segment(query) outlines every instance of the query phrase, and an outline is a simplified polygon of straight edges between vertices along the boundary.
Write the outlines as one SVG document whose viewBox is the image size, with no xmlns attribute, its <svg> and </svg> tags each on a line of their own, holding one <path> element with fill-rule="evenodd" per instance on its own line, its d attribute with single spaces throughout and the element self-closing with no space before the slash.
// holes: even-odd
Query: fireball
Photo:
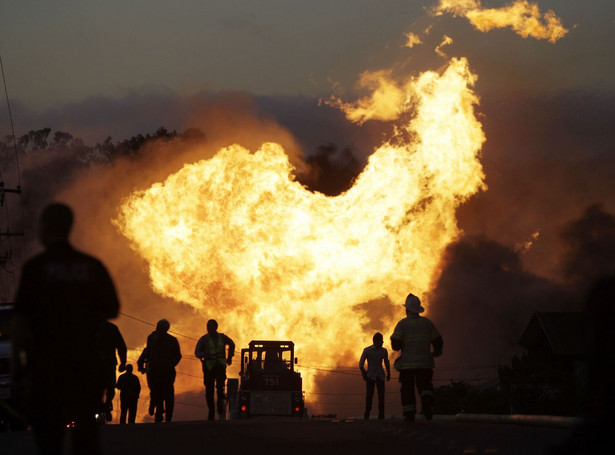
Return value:
<svg viewBox="0 0 615 455">
<path fill-rule="evenodd" d="M 361 304 L 374 301 L 383 308 L 378 327 L 387 337 L 398 318 L 403 317 L 402 306 L 391 312 L 391 304 L 401 304 L 409 291 L 419 295 L 429 290 L 444 248 L 459 235 L 454 211 L 462 202 L 485 186 L 479 153 L 485 138 L 473 110 L 478 101 L 471 88 L 476 78 L 470 71 L 466 59 L 452 59 L 442 72 L 429 71 L 403 81 L 393 81 L 380 74 L 372 95 L 354 104 L 340 104 L 350 118 L 369 119 L 371 114 L 389 110 L 388 118 L 397 121 L 396 134 L 374 152 L 350 189 L 334 198 L 307 189 L 295 179 L 294 169 L 281 145 L 267 142 L 253 152 L 236 143 L 220 150 L 212 158 L 188 164 L 162 182 L 130 195 L 123 203 L 114 222 L 131 243 L 131 247 L 146 260 L 152 288 L 161 295 L 192 305 L 205 318 L 216 318 L 241 347 L 253 339 L 293 339 L 305 365 L 331 366 L 354 362 L 357 350 L 372 338 L 374 323 Z M 313 373 L 307 372 L 306 391 L 313 387 Z"/>
</svg>

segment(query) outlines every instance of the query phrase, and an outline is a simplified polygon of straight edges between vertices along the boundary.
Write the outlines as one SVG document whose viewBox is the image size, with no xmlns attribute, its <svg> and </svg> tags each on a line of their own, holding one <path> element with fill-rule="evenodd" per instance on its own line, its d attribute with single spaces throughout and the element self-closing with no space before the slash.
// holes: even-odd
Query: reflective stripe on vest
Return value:
<svg viewBox="0 0 615 455">
<path fill-rule="evenodd" d="M 205 364 L 207 369 L 210 370 L 215 366 L 216 362 L 226 367 L 225 348 L 223 334 L 218 333 L 217 344 L 215 343 L 210 335 L 207 335 L 208 341 L 207 346 L 207 350 L 205 356 Z"/>
</svg>

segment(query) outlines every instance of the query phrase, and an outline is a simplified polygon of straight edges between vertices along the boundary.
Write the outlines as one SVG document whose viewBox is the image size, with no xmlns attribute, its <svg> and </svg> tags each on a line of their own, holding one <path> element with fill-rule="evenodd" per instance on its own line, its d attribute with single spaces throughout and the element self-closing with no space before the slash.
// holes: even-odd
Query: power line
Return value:
<svg viewBox="0 0 615 455">
<path fill-rule="evenodd" d="M 154 324 L 150 322 L 144 320 L 127 314 L 122 312 L 119 312 L 119 314 L 138 321 L 151 326 L 156 327 L 156 324 Z M 198 342 L 198 339 L 173 331 L 169 330 L 168 333 L 169 333 L 189 339 Z"/>
</svg>

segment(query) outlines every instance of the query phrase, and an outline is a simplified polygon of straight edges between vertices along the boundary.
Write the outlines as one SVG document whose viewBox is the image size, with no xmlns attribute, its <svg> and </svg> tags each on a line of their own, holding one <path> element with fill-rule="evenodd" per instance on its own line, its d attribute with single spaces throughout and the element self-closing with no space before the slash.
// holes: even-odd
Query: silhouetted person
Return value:
<svg viewBox="0 0 615 455">
<path fill-rule="evenodd" d="M 101 327 L 106 320 L 118 316 L 119 302 L 111 279 L 106 269 L 100 261 L 73 248 L 68 242 L 73 216 L 71 209 L 63 204 L 53 204 L 45 207 L 40 220 L 40 237 L 46 250 L 25 263 L 15 302 L 17 336 L 15 340 L 16 380 L 25 382 L 26 404 L 29 419 L 39 449 L 42 454 L 61 454 L 66 424 L 74 421 L 73 452 L 77 454 L 99 454 L 100 450 L 95 415 L 100 406 L 102 391 L 97 377 L 98 367 L 97 343 Z"/>
<path fill-rule="evenodd" d="M 235 344 L 228 336 L 217 332 L 218 325 L 216 321 L 212 319 L 207 322 L 207 333 L 198 340 L 195 350 L 195 356 L 201 360 L 203 369 L 206 400 L 208 407 L 208 420 L 214 420 L 214 386 L 217 391 L 217 408 L 219 419 L 224 421 L 225 407 L 225 395 L 224 390 L 226 378 L 226 366 L 232 364 L 232 357 L 234 356 Z M 225 347 L 228 346 L 228 355 L 225 355 Z"/>
<path fill-rule="evenodd" d="M 107 421 L 112 421 L 112 415 L 113 405 L 112 401 L 115 395 L 117 358 L 116 352 L 120 359 L 119 372 L 123 372 L 126 366 L 127 354 L 127 348 L 123 338 L 117 326 L 110 322 L 106 321 L 102 327 L 100 339 L 100 378 L 102 382 L 102 387 L 105 391 L 104 411 Z"/>
<path fill-rule="evenodd" d="M 615 275 L 598 280 L 588 293 L 586 300 L 586 356 L 588 371 L 588 387 L 587 404 L 583 422 L 579 427 L 575 428 L 571 437 L 559 446 L 553 447 L 550 453 L 560 455 L 582 455 L 611 453 L 615 447 L 613 440 L 612 432 L 615 425 Z"/>
<path fill-rule="evenodd" d="M 137 407 L 139 397 L 141 388 L 139 378 L 133 374 L 133 366 L 129 363 L 125 368 L 126 372 L 118 377 L 116 388 L 120 390 L 120 407 L 121 411 L 120 416 L 120 424 L 126 424 L 126 418 L 128 415 L 128 423 L 135 423 Z"/>
<path fill-rule="evenodd" d="M 156 330 L 148 336 L 146 345 L 138 361 L 139 372 L 146 372 L 150 394 L 150 402 L 149 411 L 150 415 L 154 414 L 155 422 L 163 422 L 163 415 L 168 423 L 172 420 L 174 405 L 174 383 L 176 375 L 175 367 L 181 359 L 181 352 L 177 339 L 168 333 L 170 325 L 166 319 L 162 319 L 157 323 Z"/>
<path fill-rule="evenodd" d="M 415 384 L 421 398 L 422 411 L 428 421 L 433 418 L 433 406 L 434 402 L 432 381 L 434 364 L 433 358 L 441 355 L 443 346 L 443 339 L 433 323 L 427 318 L 418 315 L 424 311 L 417 296 L 410 293 L 406 299 L 405 304 L 407 317 L 398 322 L 391 337 L 392 350 L 401 351 L 400 357 L 394 363 L 394 367 L 400 372 L 402 410 L 406 421 L 414 421 L 416 412 Z"/>
<path fill-rule="evenodd" d="M 264 369 L 266 372 L 279 373 L 283 372 L 287 367 L 286 363 L 284 361 L 281 356 L 281 351 L 274 349 L 269 349 L 265 351 Z"/>
<path fill-rule="evenodd" d="M 383 346 L 383 335 L 379 332 L 373 335 L 373 345 L 364 348 L 360 360 L 359 365 L 363 378 L 366 382 L 366 402 L 364 415 L 364 419 L 368 421 L 372 406 L 374 390 L 376 387 L 378 394 L 378 419 L 384 419 L 385 380 L 390 381 L 390 364 L 388 358 L 388 352 Z M 386 369 L 386 377 L 384 372 L 383 363 Z M 364 367 L 367 360 L 367 371 Z"/>
</svg>

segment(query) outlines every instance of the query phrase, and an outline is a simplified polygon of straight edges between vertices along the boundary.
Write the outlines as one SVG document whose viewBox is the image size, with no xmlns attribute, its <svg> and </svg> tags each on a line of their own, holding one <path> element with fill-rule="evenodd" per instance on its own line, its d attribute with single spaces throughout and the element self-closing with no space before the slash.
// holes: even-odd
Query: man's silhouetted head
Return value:
<svg viewBox="0 0 615 455">
<path fill-rule="evenodd" d="M 383 346 L 383 335 L 379 332 L 378 332 L 373 335 L 373 344 L 377 347 L 379 348 Z"/>
<path fill-rule="evenodd" d="M 126 371 L 128 374 L 132 374 L 133 372 L 133 365 L 131 364 L 127 364 L 126 367 Z"/>
<path fill-rule="evenodd" d="M 409 316 L 418 317 L 419 314 L 425 311 L 425 310 L 421 305 L 420 299 L 416 296 L 410 292 L 407 297 L 405 301 L 404 305 L 406 309 L 406 314 Z"/>
<path fill-rule="evenodd" d="M 166 319 L 162 319 L 157 323 L 156 328 L 157 331 L 166 333 L 169 329 L 170 328 L 170 324 Z"/>
<path fill-rule="evenodd" d="M 207 322 L 207 332 L 210 333 L 216 333 L 218 326 L 218 324 L 216 320 L 215 320 L 212 319 Z"/>
<path fill-rule="evenodd" d="M 73 222 L 73 213 L 70 207 L 64 204 L 58 203 L 54 203 L 47 206 L 43 211 L 40 220 L 40 238 L 44 246 L 48 246 L 57 243 L 67 242 Z"/>
</svg>

